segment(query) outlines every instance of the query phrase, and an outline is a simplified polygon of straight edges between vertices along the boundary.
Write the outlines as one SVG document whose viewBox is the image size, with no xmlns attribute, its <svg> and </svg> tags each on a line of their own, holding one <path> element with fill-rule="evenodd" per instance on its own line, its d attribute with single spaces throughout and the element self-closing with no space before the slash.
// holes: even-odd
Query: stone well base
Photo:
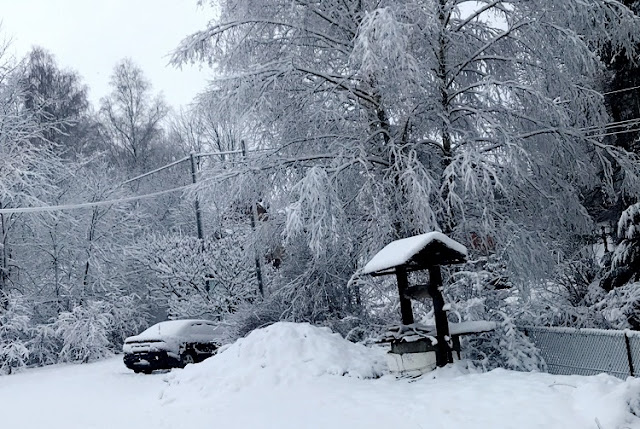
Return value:
<svg viewBox="0 0 640 429">
<path fill-rule="evenodd" d="M 405 375 L 411 376 L 418 375 L 434 370 L 436 367 L 436 355 L 434 351 L 427 351 L 429 352 L 408 353 L 400 354 L 389 352 L 386 354 L 388 367 L 393 374 L 406 376 Z"/>
</svg>

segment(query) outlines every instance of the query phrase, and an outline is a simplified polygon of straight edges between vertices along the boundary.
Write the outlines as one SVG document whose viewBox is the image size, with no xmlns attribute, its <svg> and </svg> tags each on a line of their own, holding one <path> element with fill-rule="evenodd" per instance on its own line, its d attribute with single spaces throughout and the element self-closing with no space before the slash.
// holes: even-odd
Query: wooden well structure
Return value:
<svg viewBox="0 0 640 429">
<path fill-rule="evenodd" d="M 467 250 L 465 246 L 451 239 L 444 234 L 439 232 L 427 233 L 391 242 L 375 255 L 364 268 L 362 272 L 373 276 L 396 275 L 400 304 L 401 316 L 403 325 L 414 325 L 414 318 L 411 301 L 411 296 L 430 297 L 433 302 L 434 313 L 436 328 L 436 366 L 443 366 L 453 362 L 452 350 L 449 345 L 450 333 L 442 290 L 442 281 L 441 266 L 466 262 Z M 408 280 L 408 272 L 428 270 L 429 274 L 428 284 L 410 286 Z"/>
</svg>

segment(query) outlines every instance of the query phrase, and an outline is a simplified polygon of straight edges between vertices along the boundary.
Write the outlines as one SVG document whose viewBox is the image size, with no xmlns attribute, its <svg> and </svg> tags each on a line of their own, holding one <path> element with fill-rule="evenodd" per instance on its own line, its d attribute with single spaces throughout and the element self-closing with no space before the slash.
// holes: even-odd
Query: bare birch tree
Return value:
<svg viewBox="0 0 640 429">
<path fill-rule="evenodd" d="M 110 83 L 112 90 L 111 94 L 101 100 L 100 114 L 104 128 L 104 136 L 115 152 L 114 159 L 127 160 L 129 166 L 135 171 L 141 171 L 149 167 L 149 157 L 158 141 L 162 131 L 160 124 L 167 114 L 168 108 L 160 96 L 153 97 L 150 83 L 145 77 L 141 69 L 129 59 L 124 59 L 114 67 Z"/>
</svg>

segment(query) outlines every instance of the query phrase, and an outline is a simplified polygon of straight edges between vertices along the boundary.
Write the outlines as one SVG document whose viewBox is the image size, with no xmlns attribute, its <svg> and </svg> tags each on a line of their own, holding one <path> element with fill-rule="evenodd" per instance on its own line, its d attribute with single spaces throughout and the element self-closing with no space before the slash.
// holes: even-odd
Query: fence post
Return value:
<svg viewBox="0 0 640 429">
<path fill-rule="evenodd" d="M 627 332 L 624 332 L 625 342 L 627 354 L 628 361 L 630 372 L 630 376 L 635 377 L 634 372 L 633 360 L 631 352 L 630 344 Z"/>
</svg>

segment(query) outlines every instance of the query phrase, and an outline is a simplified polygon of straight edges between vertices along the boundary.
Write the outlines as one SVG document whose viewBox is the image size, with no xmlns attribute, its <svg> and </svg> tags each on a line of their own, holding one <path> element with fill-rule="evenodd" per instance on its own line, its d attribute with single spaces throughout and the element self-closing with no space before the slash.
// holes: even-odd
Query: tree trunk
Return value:
<svg viewBox="0 0 640 429">
<path fill-rule="evenodd" d="M 2 234 L 0 243 L 1 247 L 0 262 L 0 308 L 6 310 L 8 306 L 8 297 L 7 292 L 9 276 L 9 266 L 8 243 L 7 239 L 8 237 L 8 230 L 4 213 L 0 213 L 0 231 Z M 4 207 L 0 202 L 0 209 Z"/>
<path fill-rule="evenodd" d="M 439 4 L 438 19 L 440 24 L 439 47 L 437 56 L 438 64 L 437 79 L 438 77 L 440 88 L 440 100 L 442 111 L 442 125 L 441 132 L 443 157 L 442 162 L 442 168 L 443 172 L 448 168 L 452 160 L 452 138 L 450 130 L 451 117 L 447 76 L 447 45 L 446 32 L 450 17 L 451 12 L 446 10 L 447 4 L 447 0 L 439 0 Z M 445 210 L 443 214 L 444 218 L 441 223 L 442 233 L 449 234 L 455 227 L 455 219 L 452 218 L 453 211 L 448 202 L 453 184 L 453 178 L 443 178 L 444 183 L 442 198 Z"/>
</svg>

